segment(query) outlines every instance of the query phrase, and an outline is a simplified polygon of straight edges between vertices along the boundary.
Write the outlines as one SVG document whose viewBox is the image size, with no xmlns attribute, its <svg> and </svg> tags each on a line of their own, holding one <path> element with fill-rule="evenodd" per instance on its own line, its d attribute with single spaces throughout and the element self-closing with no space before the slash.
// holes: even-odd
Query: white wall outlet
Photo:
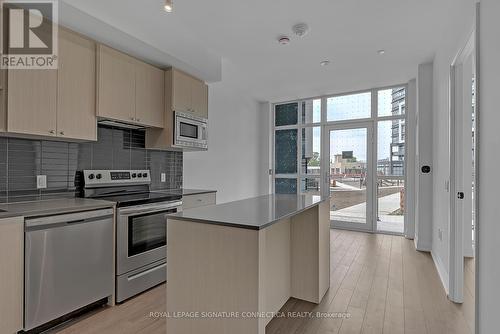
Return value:
<svg viewBox="0 0 500 334">
<path fill-rule="evenodd" d="M 449 192 L 450 185 L 450 181 L 448 180 L 446 180 L 445 183 L 445 191 L 448 192 Z"/>
<path fill-rule="evenodd" d="M 442 236 L 443 238 L 442 231 L 439 227 L 438 232 L 438 238 L 441 242 L 442 240 Z"/>
<path fill-rule="evenodd" d="M 45 175 L 37 175 L 37 189 L 43 189 L 47 188 L 47 176 Z"/>
<path fill-rule="evenodd" d="M 166 174 L 165 173 L 161 173 L 161 181 L 162 183 L 166 182 Z"/>
</svg>

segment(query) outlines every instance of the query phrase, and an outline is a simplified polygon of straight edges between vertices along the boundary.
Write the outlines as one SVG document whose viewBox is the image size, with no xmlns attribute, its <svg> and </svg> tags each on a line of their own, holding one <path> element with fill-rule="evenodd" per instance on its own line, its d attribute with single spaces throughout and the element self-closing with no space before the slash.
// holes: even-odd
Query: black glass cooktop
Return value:
<svg viewBox="0 0 500 334">
<path fill-rule="evenodd" d="M 122 194 L 106 195 L 102 195 L 94 197 L 102 200 L 106 200 L 111 201 L 117 203 L 117 207 L 122 207 L 133 206 L 152 203 L 172 201 L 181 200 L 182 196 L 178 194 L 172 194 L 164 192 L 161 193 L 157 192 L 144 192 L 140 193 L 130 193 Z"/>
</svg>

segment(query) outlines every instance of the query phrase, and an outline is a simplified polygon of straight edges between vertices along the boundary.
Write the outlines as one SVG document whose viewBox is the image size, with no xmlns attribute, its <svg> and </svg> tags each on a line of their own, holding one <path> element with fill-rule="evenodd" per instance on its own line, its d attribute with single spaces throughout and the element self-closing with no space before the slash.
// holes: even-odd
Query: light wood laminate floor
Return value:
<svg viewBox="0 0 500 334">
<path fill-rule="evenodd" d="M 473 306 L 469 296 L 463 305 L 453 304 L 447 298 L 429 253 L 416 252 L 413 241 L 398 236 L 331 230 L 331 273 L 330 288 L 321 304 L 317 305 L 291 298 L 282 309 L 283 312 L 342 312 L 348 314 L 350 318 L 301 318 L 287 317 L 273 319 L 266 328 L 266 334 L 321 334 L 344 333 L 398 333 L 419 334 L 430 333 L 470 334 L 473 323 Z M 74 323 L 68 324 L 52 332 L 60 334 L 115 333 L 126 334 L 130 333 L 165 334 L 165 318 L 150 317 L 150 312 L 161 312 L 165 310 L 165 286 L 161 285 L 116 307 L 105 308 L 94 312 Z M 471 284 L 469 278 L 466 284 Z"/>
</svg>

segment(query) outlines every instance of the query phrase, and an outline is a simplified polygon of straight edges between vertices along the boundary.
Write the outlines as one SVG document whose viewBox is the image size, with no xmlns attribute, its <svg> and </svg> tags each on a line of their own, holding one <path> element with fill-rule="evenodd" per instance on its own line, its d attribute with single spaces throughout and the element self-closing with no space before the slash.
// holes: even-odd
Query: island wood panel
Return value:
<svg viewBox="0 0 500 334">
<path fill-rule="evenodd" d="M 291 259 L 290 255 L 291 247 L 291 224 L 290 219 L 285 219 L 269 227 L 259 231 L 259 251 L 260 271 L 259 310 L 266 312 L 276 312 L 284 305 L 291 295 Z M 259 325 L 261 331 L 265 331 L 265 327 L 272 319 L 272 317 L 262 317 Z"/>
<path fill-rule="evenodd" d="M 168 268 L 167 273 L 167 305 L 166 310 L 172 315 L 176 312 L 249 312 L 258 311 L 259 265 L 259 231 L 223 226 L 168 219 L 167 228 L 167 242 L 168 246 L 167 257 Z M 258 320 L 254 318 L 200 318 L 167 318 L 167 333 L 185 334 L 200 333 L 227 333 L 250 334 L 258 333 Z"/>
<path fill-rule="evenodd" d="M 85 140 L 97 140 L 96 107 L 96 45 L 94 41 L 87 39 L 65 29 L 59 27 L 59 59 L 57 101 L 57 128 L 58 136 L 69 138 Z"/>
<path fill-rule="evenodd" d="M 272 320 L 272 314 L 266 312 L 277 312 L 291 296 L 316 303 L 320 303 L 328 288 L 330 282 L 329 257 L 330 248 L 329 237 L 328 202 L 323 202 L 296 215 L 282 220 L 260 230 L 255 230 L 182 220 L 168 219 L 167 230 L 168 243 L 167 261 L 168 265 L 167 276 L 167 312 L 205 312 L 209 311 L 238 312 L 240 317 L 232 318 L 167 318 L 167 332 L 180 333 L 251 333 L 264 334 L 268 323 Z M 243 318 L 241 312 L 259 312 L 260 316 Z M 320 268 L 327 259 L 326 268 Z"/>
<path fill-rule="evenodd" d="M 329 284 L 329 219 L 327 212 L 328 208 L 328 203 L 324 202 L 312 208 L 302 212 L 291 218 L 291 242 L 292 246 L 291 255 L 292 263 L 291 267 L 292 275 L 291 295 L 296 298 L 308 301 L 315 303 L 319 303 L 327 291 Z"/>
<path fill-rule="evenodd" d="M 23 328 L 23 310 L 24 254 L 24 222 L 23 217 L 10 218 L 0 219 L 0 316 L 1 332 L 7 334 L 15 334 Z"/>
</svg>

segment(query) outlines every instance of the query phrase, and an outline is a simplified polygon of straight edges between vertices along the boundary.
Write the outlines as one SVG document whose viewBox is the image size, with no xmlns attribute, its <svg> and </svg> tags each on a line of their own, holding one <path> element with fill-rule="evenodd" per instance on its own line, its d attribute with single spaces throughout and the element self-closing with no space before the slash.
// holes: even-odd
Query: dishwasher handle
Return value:
<svg viewBox="0 0 500 334">
<path fill-rule="evenodd" d="M 79 212 L 75 213 L 54 215 L 34 218 L 30 218 L 25 220 L 25 228 L 36 228 L 45 227 L 49 228 L 53 225 L 82 223 L 109 218 L 113 217 L 114 210 L 111 208 L 105 209 Z"/>
</svg>

